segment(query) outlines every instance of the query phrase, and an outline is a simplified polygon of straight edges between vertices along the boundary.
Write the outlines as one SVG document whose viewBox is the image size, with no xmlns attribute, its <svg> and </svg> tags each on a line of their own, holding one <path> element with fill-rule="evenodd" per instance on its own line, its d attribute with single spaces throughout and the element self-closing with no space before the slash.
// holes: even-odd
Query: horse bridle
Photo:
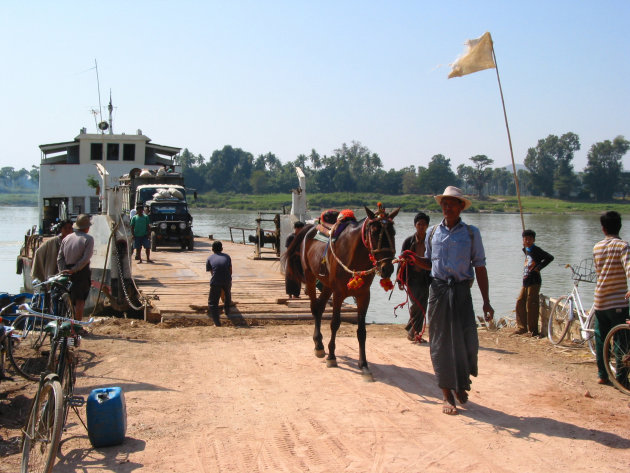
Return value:
<svg viewBox="0 0 630 473">
<path fill-rule="evenodd" d="M 376 271 L 379 275 L 381 263 L 394 259 L 395 255 L 395 244 L 390 233 L 387 229 L 388 224 L 393 224 L 393 218 L 378 216 L 374 219 L 366 218 L 362 226 L 361 234 L 363 243 L 370 253 L 370 259 L 377 269 Z M 372 238 L 372 233 L 370 230 L 370 226 L 377 222 L 380 226 L 380 230 L 378 234 L 378 239 L 376 249 L 374 246 Z M 383 247 L 384 237 L 385 234 L 389 247 Z M 379 254 L 383 253 L 387 253 L 388 255 L 379 259 Z"/>
</svg>

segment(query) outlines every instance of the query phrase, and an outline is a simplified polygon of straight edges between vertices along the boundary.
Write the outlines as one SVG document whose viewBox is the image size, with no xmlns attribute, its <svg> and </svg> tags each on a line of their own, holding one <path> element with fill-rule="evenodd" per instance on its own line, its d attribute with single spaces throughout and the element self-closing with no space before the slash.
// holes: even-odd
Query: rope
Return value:
<svg viewBox="0 0 630 473">
<path fill-rule="evenodd" d="M 377 269 L 376 264 L 373 261 L 374 267 L 369 270 L 361 271 L 355 271 L 347 267 L 337 256 L 334 250 L 333 239 L 333 235 L 340 221 L 337 221 L 330 230 L 328 246 L 331 248 L 331 253 L 337 262 L 343 269 L 354 277 L 358 275 L 365 276 L 378 272 L 378 267 Z"/>
</svg>

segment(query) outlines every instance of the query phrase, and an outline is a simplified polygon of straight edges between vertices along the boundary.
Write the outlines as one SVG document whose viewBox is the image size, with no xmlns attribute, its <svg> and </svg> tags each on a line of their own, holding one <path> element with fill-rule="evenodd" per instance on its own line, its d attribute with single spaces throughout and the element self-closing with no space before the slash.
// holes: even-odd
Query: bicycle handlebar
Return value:
<svg viewBox="0 0 630 473">
<path fill-rule="evenodd" d="M 61 272 L 57 274 L 52 276 L 45 281 L 40 281 L 36 279 L 32 281 L 33 285 L 34 289 L 36 287 L 40 287 L 44 285 L 58 283 L 65 282 L 64 279 L 69 279 L 69 275 L 67 273 Z"/>
<path fill-rule="evenodd" d="M 92 317 L 87 321 L 80 321 L 73 319 L 58 316 L 41 312 L 36 311 L 31 308 L 29 304 L 21 304 L 17 309 L 27 311 L 31 315 L 36 316 L 44 319 L 53 320 L 63 322 L 68 322 L 79 325 L 84 326 L 88 326 L 94 322 L 94 318 Z M 27 317 L 23 314 L 17 318 L 16 317 L 16 321 L 21 317 Z M 13 324 L 15 326 L 15 320 Z"/>
</svg>

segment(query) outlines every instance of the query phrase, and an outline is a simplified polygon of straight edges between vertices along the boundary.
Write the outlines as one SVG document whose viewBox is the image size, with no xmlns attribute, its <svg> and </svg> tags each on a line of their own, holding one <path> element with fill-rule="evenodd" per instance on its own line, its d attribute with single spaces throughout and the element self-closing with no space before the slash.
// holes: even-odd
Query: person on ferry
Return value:
<svg viewBox="0 0 630 473">
<path fill-rule="evenodd" d="M 32 263 L 31 278 L 44 281 L 57 274 L 58 270 L 57 260 L 61 243 L 64 238 L 73 232 L 73 223 L 70 219 L 60 222 L 59 227 L 60 233 L 54 237 L 47 240 L 41 244 L 34 254 Z"/>
<path fill-rule="evenodd" d="M 90 216 L 86 214 L 80 214 L 73 226 L 74 232 L 62 240 L 57 260 L 58 269 L 70 275 L 72 283 L 70 291 L 70 296 L 75 308 L 75 319 L 81 321 L 83 317 L 85 302 L 89 294 L 91 283 L 91 278 L 90 261 L 94 251 L 94 238 L 88 234 L 91 224 Z"/>
</svg>

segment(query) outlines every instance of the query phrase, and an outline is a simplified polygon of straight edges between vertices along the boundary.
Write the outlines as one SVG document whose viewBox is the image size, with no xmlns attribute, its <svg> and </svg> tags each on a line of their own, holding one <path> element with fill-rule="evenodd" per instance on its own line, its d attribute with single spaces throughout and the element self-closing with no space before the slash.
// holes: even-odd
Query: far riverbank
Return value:
<svg viewBox="0 0 630 473">
<path fill-rule="evenodd" d="M 381 202 L 388 208 L 400 207 L 404 212 L 416 212 L 421 209 L 425 211 L 441 212 L 432 195 L 387 195 L 371 193 L 317 193 L 308 195 L 308 205 L 311 210 L 334 208 L 361 208 L 365 205 L 375 207 L 377 202 Z M 208 192 L 199 195 L 197 200 L 190 203 L 191 208 L 262 211 L 275 212 L 290 211 L 291 197 L 287 193 L 254 195 L 246 194 Z M 527 196 L 521 198 L 524 214 L 597 214 L 605 210 L 615 210 L 622 214 L 627 213 L 630 208 L 630 199 L 616 199 L 610 202 L 573 201 L 542 197 Z M 473 204 L 467 213 L 519 213 L 517 196 L 491 196 L 481 199 L 471 195 Z M 0 194 L 0 205 L 21 206 L 37 206 L 37 193 L 32 193 Z"/>
</svg>

